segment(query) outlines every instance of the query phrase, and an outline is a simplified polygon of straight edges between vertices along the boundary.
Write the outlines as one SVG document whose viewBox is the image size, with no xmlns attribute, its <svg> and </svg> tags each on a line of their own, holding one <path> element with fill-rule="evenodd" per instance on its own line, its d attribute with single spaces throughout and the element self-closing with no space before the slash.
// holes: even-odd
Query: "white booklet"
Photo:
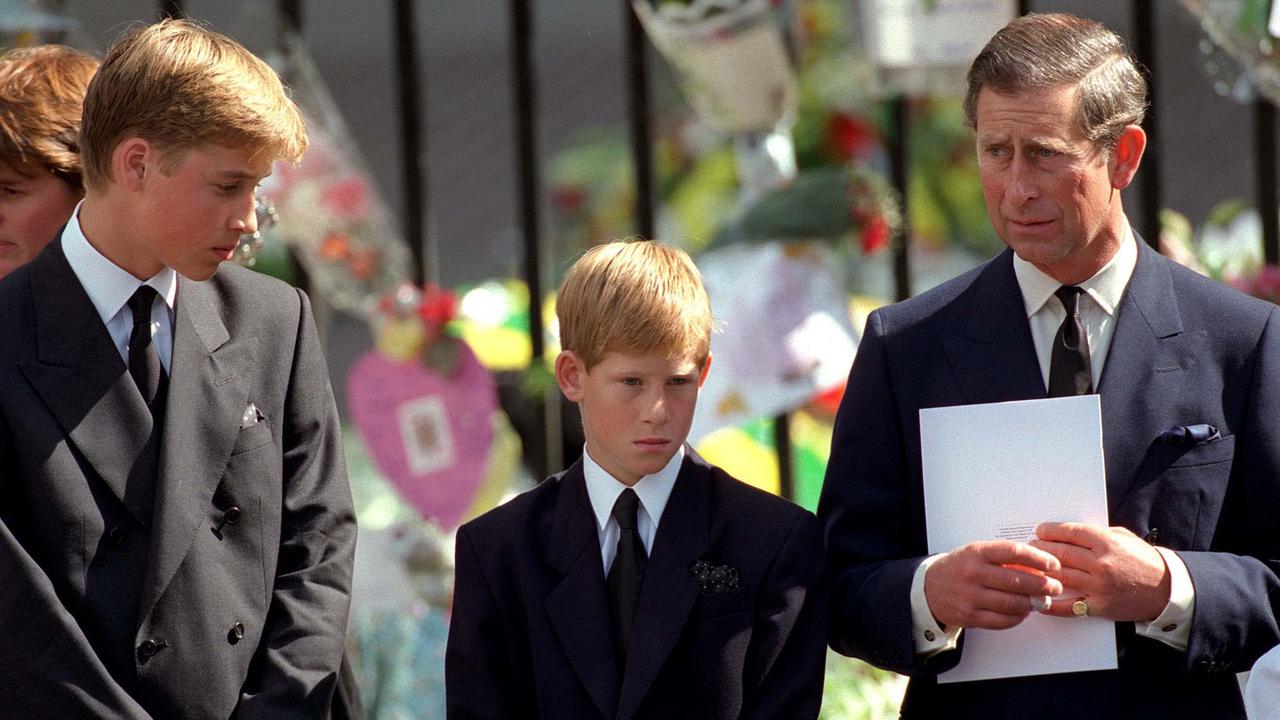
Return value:
<svg viewBox="0 0 1280 720">
<path fill-rule="evenodd" d="M 1076 521 L 1107 527 L 1108 516 L 1099 395 L 925 409 L 920 411 L 923 481 L 929 553 L 945 552 L 973 541 L 998 539 L 1031 540 L 1038 523 Z M 1020 625 L 1004 631 L 965 629 L 963 657 L 957 667 L 938 676 L 941 683 L 1117 668 L 1117 654 L 1113 622 L 1100 618 L 1057 618 L 1033 612 Z"/>
</svg>

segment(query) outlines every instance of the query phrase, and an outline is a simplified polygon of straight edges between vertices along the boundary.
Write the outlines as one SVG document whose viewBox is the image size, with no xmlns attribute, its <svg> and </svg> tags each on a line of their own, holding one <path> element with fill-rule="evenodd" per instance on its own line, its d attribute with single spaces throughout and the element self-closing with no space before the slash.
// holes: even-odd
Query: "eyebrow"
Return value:
<svg viewBox="0 0 1280 720">
<path fill-rule="evenodd" d="M 243 179 L 252 180 L 256 182 L 266 178 L 272 174 L 269 170 L 267 174 L 260 176 L 251 172 L 236 170 L 223 170 L 216 173 L 218 179 Z"/>
</svg>

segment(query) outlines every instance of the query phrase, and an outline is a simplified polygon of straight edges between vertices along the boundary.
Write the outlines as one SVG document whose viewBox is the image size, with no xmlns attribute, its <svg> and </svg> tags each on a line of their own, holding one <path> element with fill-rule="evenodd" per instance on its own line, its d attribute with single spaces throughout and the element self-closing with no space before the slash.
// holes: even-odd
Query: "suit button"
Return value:
<svg viewBox="0 0 1280 720">
<path fill-rule="evenodd" d="M 126 541 L 127 533 L 123 526 L 117 525 L 109 529 L 107 535 L 107 539 L 110 544 L 117 546 L 121 545 Z"/>
<path fill-rule="evenodd" d="M 1144 539 L 1150 544 L 1154 544 L 1158 542 L 1160 537 L 1160 530 L 1158 527 L 1154 527 L 1149 530 Z"/>
<path fill-rule="evenodd" d="M 168 645 L 164 640 L 155 640 L 149 639 L 142 642 L 137 649 L 137 653 L 140 660 L 144 661 L 154 656 L 162 649 Z"/>
<path fill-rule="evenodd" d="M 241 509 L 237 506 L 233 506 L 224 511 L 223 519 L 226 524 L 235 525 L 240 521 L 242 513 Z"/>
<path fill-rule="evenodd" d="M 238 643 L 244 636 L 244 626 L 240 623 L 235 623 L 228 633 L 227 638 L 229 644 L 234 645 Z"/>
<path fill-rule="evenodd" d="M 1172 632 L 1177 629 L 1178 625 L 1174 623 L 1170 623 L 1165 625 L 1160 628 L 1161 631 L 1167 633 Z"/>
<path fill-rule="evenodd" d="M 925 630 L 924 636 L 927 641 L 932 642 L 936 640 L 936 634 L 931 630 Z"/>
</svg>

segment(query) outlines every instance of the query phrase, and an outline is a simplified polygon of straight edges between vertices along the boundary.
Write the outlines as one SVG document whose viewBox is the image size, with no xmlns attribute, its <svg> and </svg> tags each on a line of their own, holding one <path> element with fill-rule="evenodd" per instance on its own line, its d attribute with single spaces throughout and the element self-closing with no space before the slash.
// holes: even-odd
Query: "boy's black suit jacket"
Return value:
<svg viewBox="0 0 1280 720">
<path fill-rule="evenodd" d="M 623 669 L 612 633 L 597 529 L 588 498 L 581 461 L 510 502 L 463 526 L 457 535 L 457 576 L 446 663 L 448 718 L 563 718 L 567 720 L 658 718 L 783 718 L 790 720 L 816 717 L 820 706 L 825 660 L 826 595 L 822 546 L 814 515 L 790 503 L 741 483 L 688 451 L 660 522 L 643 581 L 632 637 L 632 655 Z M 718 593 L 705 588 L 690 568 L 697 560 L 737 570 L 739 588 Z"/>
<path fill-rule="evenodd" d="M 284 283 L 226 264 L 206 283 L 179 278 L 170 379 L 158 453 L 146 462 L 152 417 L 96 311 L 55 240 L 33 261 L 0 281 L 0 619 L 0 718 L 265 718 L 324 717 L 342 656 L 355 537 L 354 514 L 339 442 L 337 416 L 307 298 Z M 244 422 L 250 402 L 262 421 Z"/>
</svg>

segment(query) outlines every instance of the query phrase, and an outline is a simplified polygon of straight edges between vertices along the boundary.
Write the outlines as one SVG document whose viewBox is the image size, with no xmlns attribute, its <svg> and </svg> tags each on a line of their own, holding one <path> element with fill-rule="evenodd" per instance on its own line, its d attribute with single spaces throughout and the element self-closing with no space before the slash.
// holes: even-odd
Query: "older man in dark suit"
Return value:
<svg viewBox="0 0 1280 720">
<path fill-rule="evenodd" d="M 0 718 L 326 718 L 345 638 L 355 527 L 331 391 L 308 300 L 292 287 L 238 267 L 221 267 L 242 234 L 255 232 L 254 189 L 276 159 L 296 159 L 306 147 L 306 129 L 272 70 L 230 39 L 188 23 L 167 21 L 129 34 L 112 48 L 86 94 L 81 144 L 88 194 L 60 235 L 36 259 L 0 282 L 0 590 L 0 614 L 11 626 L 0 641 Z"/>
<path fill-rule="evenodd" d="M 1136 174 L 1145 146 L 1146 86 L 1117 36 L 1096 23 L 1065 15 L 1032 15 L 1013 21 L 990 41 L 970 69 L 966 111 L 976 134 L 981 177 L 990 219 L 1009 249 L 984 265 L 920 296 L 871 315 L 838 418 L 820 511 L 834 574 L 831 644 L 837 650 L 911 676 L 903 717 L 1239 718 L 1244 716 L 1235 676 L 1280 639 L 1274 605 L 1280 544 L 1273 517 L 1280 498 L 1280 311 L 1187 271 L 1153 252 L 1131 231 L 1119 195 Z M 923 408 L 1091 393 L 1101 393 L 1110 527 L 1044 522 L 1031 544 L 992 540 L 927 558 L 918 413 Z M 935 677 L 960 661 L 965 628 L 1005 629 L 1017 624 L 1047 596 L 1056 596 L 1044 611 L 1065 619 L 1084 613 L 1117 621 L 1119 670 L 938 685 Z M 1061 596 L 1063 585 L 1081 593 Z"/>
</svg>

